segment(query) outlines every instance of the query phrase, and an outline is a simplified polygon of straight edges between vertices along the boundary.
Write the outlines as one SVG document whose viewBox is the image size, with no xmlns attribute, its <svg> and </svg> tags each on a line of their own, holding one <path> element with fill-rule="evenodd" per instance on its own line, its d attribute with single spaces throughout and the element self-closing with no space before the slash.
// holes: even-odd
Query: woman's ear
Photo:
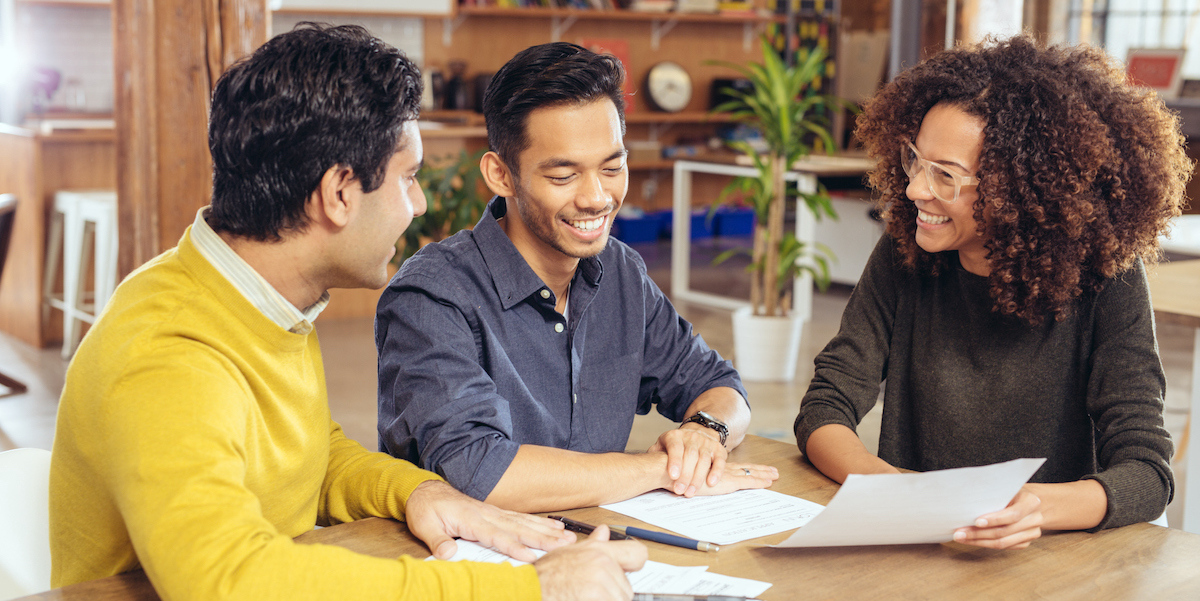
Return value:
<svg viewBox="0 0 1200 601">
<path fill-rule="evenodd" d="M 496 152 L 490 150 L 481 157 L 480 167 L 481 173 L 486 184 L 493 194 L 502 197 L 515 197 L 515 177 L 509 168 L 502 160 Z"/>
<path fill-rule="evenodd" d="M 334 165 L 324 173 L 316 189 L 310 197 L 308 207 L 310 220 L 327 222 L 336 227 L 344 227 L 348 222 L 353 212 L 357 210 L 362 196 L 361 182 L 356 178 L 353 169 L 340 165 Z"/>
</svg>

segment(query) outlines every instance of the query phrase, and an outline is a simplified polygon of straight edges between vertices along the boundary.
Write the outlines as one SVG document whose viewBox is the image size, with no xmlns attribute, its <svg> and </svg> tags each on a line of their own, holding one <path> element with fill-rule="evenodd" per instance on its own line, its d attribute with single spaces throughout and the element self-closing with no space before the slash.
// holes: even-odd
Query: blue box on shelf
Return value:
<svg viewBox="0 0 1200 601">
<path fill-rule="evenodd" d="M 710 238 L 714 235 L 715 215 L 713 219 L 709 219 L 707 209 L 696 209 L 691 212 L 690 227 L 690 239 L 694 240 Z M 665 236 L 669 238 L 673 236 L 673 216 L 672 211 L 668 210 L 663 212 L 664 228 Z"/>
<path fill-rule="evenodd" d="M 613 229 L 613 235 L 618 239 L 628 244 L 640 243 L 656 241 L 661 235 L 663 220 L 660 213 L 651 213 L 628 215 L 623 211 L 614 218 Z"/>
<path fill-rule="evenodd" d="M 715 214 L 715 227 L 716 235 L 724 237 L 744 237 L 753 235 L 756 217 L 754 208 L 743 207 L 721 207 Z"/>
<path fill-rule="evenodd" d="M 709 217 L 709 212 L 707 209 L 693 210 L 691 217 L 690 239 L 694 240 L 710 238 L 714 236 L 714 226 L 716 222 L 715 214 L 711 220 Z"/>
</svg>

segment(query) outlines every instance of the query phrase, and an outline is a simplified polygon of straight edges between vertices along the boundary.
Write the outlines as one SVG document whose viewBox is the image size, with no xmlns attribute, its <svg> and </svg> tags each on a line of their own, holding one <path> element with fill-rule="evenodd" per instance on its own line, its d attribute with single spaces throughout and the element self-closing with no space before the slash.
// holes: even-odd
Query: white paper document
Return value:
<svg viewBox="0 0 1200 601">
<path fill-rule="evenodd" d="M 686 498 L 664 491 L 654 491 L 620 502 L 600 506 L 611 510 L 693 539 L 724 545 L 794 529 L 803 525 L 824 509 L 821 505 L 799 498 L 764 489 L 748 489 L 724 495 Z"/>
<path fill-rule="evenodd" d="M 756 597 L 771 587 L 770 583 L 706 572 L 707 566 L 680 567 L 648 560 L 641 570 L 626 574 L 635 593 L 648 593 L 694 595 L 717 595 L 743 597 Z M 525 565 L 525 563 L 473 542 L 460 539 L 456 541 L 458 549 L 450 561 L 475 561 L 491 563 L 509 563 L 513 565 Z M 545 551 L 533 550 L 540 558 Z"/>
<path fill-rule="evenodd" d="M 978 517 L 1004 508 L 1045 460 L 1040 459 L 1019 459 L 993 465 L 904 474 L 850 475 L 821 514 L 776 547 L 813 547 L 937 543 L 951 541 L 956 529 L 972 525 Z"/>
</svg>

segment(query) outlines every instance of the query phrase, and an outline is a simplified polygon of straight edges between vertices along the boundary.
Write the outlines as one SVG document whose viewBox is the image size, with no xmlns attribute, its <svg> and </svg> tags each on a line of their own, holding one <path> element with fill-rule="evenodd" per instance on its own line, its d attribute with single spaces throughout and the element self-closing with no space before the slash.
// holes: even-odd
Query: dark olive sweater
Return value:
<svg viewBox="0 0 1200 601">
<path fill-rule="evenodd" d="M 1033 482 L 1067 482 L 1090 477 L 1102 483 L 1108 498 L 1108 513 L 1097 529 L 1157 519 L 1172 496 L 1174 483 L 1169 463 L 1173 447 L 1162 417 L 1165 385 L 1143 264 L 1106 282 L 1100 293 L 1084 293 L 1066 319 L 1035 326 L 993 312 L 986 279 L 959 268 L 946 270 L 939 276 L 917 275 L 902 267 L 889 236 L 879 241 L 842 317 L 840 331 L 815 359 L 816 371 L 794 426 L 801 451 L 815 429 L 834 422 L 853 429 L 876 402 L 880 383 L 886 380 L 879 456 L 894 466 L 921 471 L 990 464 L 1020 457 L 1046 457 Z"/>
</svg>

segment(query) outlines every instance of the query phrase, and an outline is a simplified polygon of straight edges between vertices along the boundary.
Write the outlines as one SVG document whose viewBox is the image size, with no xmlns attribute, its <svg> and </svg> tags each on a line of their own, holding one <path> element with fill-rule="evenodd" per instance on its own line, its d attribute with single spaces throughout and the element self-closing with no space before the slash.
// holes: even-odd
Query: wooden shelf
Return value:
<svg viewBox="0 0 1200 601">
<path fill-rule="evenodd" d="M 482 126 L 486 123 L 482 114 L 471 110 L 440 110 L 423 111 L 420 116 L 420 120 L 425 120 L 463 126 Z"/>
<path fill-rule="evenodd" d="M 641 161 L 628 163 L 627 166 L 630 171 L 646 171 L 669 170 L 674 168 L 675 159 L 663 159 L 655 161 Z"/>
<path fill-rule="evenodd" d="M 734 121 L 727 114 L 714 114 L 702 111 L 687 111 L 676 113 L 671 113 L 639 110 L 631 113 L 626 113 L 626 124 L 691 123 L 724 123 Z M 435 110 L 422 112 L 420 119 L 462 126 L 485 126 L 485 121 L 483 115 L 474 111 L 464 110 Z"/>
<path fill-rule="evenodd" d="M 687 111 L 676 113 L 645 111 L 639 111 L 626 114 L 626 124 L 666 123 L 724 123 L 733 121 L 728 114 L 715 114 L 703 111 Z"/>
<path fill-rule="evenodd" d="M 481 138 L 486 139 L 487 134 L 486 128 L 482 126 L 467 126 L 453 125 L 439 128 L 421 128 L 420 132 L 423 139 L 477 139 Z"/>
<path fill-rule="evenodd" d="M 752 23 L 785 22 L 787 17 L 780 15 L 681 13 L 677 12 L 644 12 L 625 9 L 617 10 L 589 10 L 558 8 L 543 8 L 537 7 L 515 8 L 458 6 L 458 15 L 477 16 L 532 18 L 567 18 L 638 21 L 671 21 L 687 23 Z"/>
<path fill-rule="evenodd" d="M 85 130 L 56 130 L 47 134 L 37 134 L 36 138 L 45 143 L 67 143 L 90 142 L 115 142 L 116 137 L 114 129 L 87 129 Z"/>
<path fill-rule="evenodd" d="M 670 22 L 683 23 L 781 23 L 786 22 L 786 16 L 773 14 L 715 13 L 645 12 L 626 9 L 600 10 L 530 7 L 518 8 L 465 6 L 452 5 L 452 13 L 422 12 L 368 8 L 356 8 L 352 6 L 333 8 L 318 8 L 286 6 L 273 10 L 274 13 L 289 14 L 384 16 L 424 18 L 443 18 L 476 16 L 487 17 L 508 17 L 538 19 L 563 19 Z M 17 0 L 20 3 L 70 4 L 72 1 L 38 0 Z M 80 4 L 91 4 L 85 0 L 74 2 Z"/>
<path fill-rule="evenodd" d="M 80 8 L 103 8 L 107 9 L 111 7 L 111 0 L 16 0 L 16 5 L 21 6 L 54 6 Z"/>
<path fill-rule="evenodd" d="M 272 14 L 316 15 L 323 16 L 368 16 L 406 18 L 438 19 L 452 17 L 454 14 L 447 14 L 398 10 L 358 9 L 351 7 L 341 8 L 299 7 L 284 7 L 268 11 Z"/>
</svg>

